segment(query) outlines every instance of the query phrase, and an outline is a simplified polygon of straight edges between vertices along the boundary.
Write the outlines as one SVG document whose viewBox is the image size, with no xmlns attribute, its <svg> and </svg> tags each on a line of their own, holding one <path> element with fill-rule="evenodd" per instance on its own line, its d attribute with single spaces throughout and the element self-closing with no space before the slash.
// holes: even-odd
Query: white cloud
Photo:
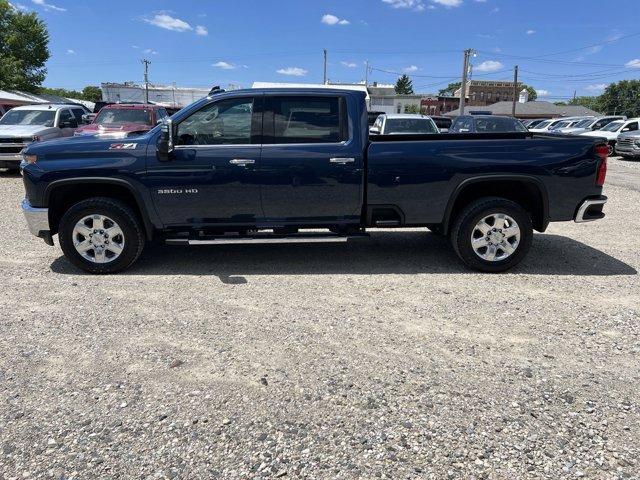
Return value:
<svg viewBox="0 0 640 480">
<path fill-rule="evenodd" d="M 551 93 L 547 90 L 543 89 L 536 89 L 536 94 L 537 92 L 538 97 L 548 97 L 550 94 Z"/>
<path fill-rule="evenodd" d="M 330 14 L 325 14 L 321 19 L 321 23 L 332 26 L 335 25 L 349 25 L 350 23 L 349 21 L 345 19 L 341 19 L 338 17 L 334 15 Z"/>
<path fill-rule="evenodd" d="M 71 49 L 67 49 L 66 53 L 69 55 L 74 55 L 76 54 L 75 50 Z"/>
<path fill-rule="evenodd" d="M 308 72 L 308 71 L 302 68 L 298 67 L 288 67 L 286 68 L 282 68 L 277 70 L 277 73 L 284 75 L 293 76 L 305 76 Z"/>
<path fill-rule="evenodd" d="M 495 72 L 505 67 L 501 62 L 493 60 L 487 60 L 474 67 L 474 70 L 478 72 Z"/>
<path fill-rule="evenodd" d="M 462 0 L 430 0 L 434 3 L 442 5 L 448 8 L 461 6 L 460 5 L 462 4 Z"/>
<path fill-rule="evenodd" d="M 208 31 L 207 28 L 201 25 L 197 25 L 195 28 L 195 33 L 198 35 L 202 36 L 206 36 L 208 35 Z"/>
<path fill-rule="evenodd" d="M 141 48 L 137 45 L 131 45 L 131 48 L 136 49 L 138 49 Z"/>
<path fill-rule="evenodd" d="M 527 35 L 532 35 L 536 33 L 536 30 L 530 29 L 529 28 L 526 32 Z"/>
<path fill-rule="evenodd" d="M 600 83 L 602 84 L 596 84 L 588 85 L 585 89 L 590 92 L 598 93 L 604 91 L 608 85 L 604 83 Z"/>
<path fill-rule="evenodd" d="M 406 73 L 412 73 L 417 71 L 418 69 L 418 67 L 414 65 L 412 65 L 407 67 L 406 67 L 402 70 Z"/>
<path fill-rule="evenodd" d="M 341 61 L 340 63 L 344 66 L 348 68 L 356 68 L 357 66 L 357 64 L 353 62 L 351 62 Z"/>
<path fill-rule="evenodd" d="M 26 6 L 22 4 L 13 4 L 9 2 L 9 7 L 12 8 L 17 11 L 21 11 L 25 12 L 29 11 L 29 8 Z"/>
<path fill-rule="evenodd" d="M 155 14 L 152 18 L 146 18 L 142 19 L 146 22 L 157 27 L 173 31 L 181 32 L 193 30 L 193 27 L 188 23 L 178 18 L 173 17 L 165 13 Z M 44 1 L 42 0 L 31 0 L 34 1 Z"/>
<path fill-rule="evenodd" d="M 410 9 L 416 11 L 421 11 L 425 10 L 425 5 L 423 0 L 381 0 L 385 3 L 396 9 Z"/>
<path fill-rule="evenodd" d="M 495 7 L 488 13 L 492 14 L 500 12 L 500 8 L 499 7 Z"/>
<path fill-rule="evenodd" d="M 212 66 L 218 68 L 220 68 L 224 70 L 232 70 L 237 68 L 237 66 L 233 64 L 224 61 L 220 61 L 218 62 L 213 64 Z"/>
<path fill-rule="evenodd" d="M 632 60 L 631 60 L 625 64 L 625 67 L 632 68 L 640 68 L 640 59 L 634 59 Z"/>
<path fill-rule="evenodd" d="M 66 11 L 66 8 L 59 7 L 55 5 L 46 3 L 45 0 L 32 0 L 32 3 L 42 7 L 45 11 L 50 11 L 50 10 L 62 12 Z"/>
<path fill-rule="evenodd" d="M 152 49 L 148 48 L 144 50 L 143 53 L 148 54 L 157 55 L 158 53 L 158 52 Z"/>
</svg>

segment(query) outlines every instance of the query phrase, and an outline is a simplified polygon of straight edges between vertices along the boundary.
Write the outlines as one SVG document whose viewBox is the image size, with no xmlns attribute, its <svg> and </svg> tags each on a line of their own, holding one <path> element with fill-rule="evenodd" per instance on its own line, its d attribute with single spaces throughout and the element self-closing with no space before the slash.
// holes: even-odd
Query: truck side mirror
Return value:
<svg viewBox="0 0 640 480">
<path fill-rule="evenodd" d="M 170 161 L 174 148 L 173 123 L 170 118 L 165 118 L 161 124 L 161 132 L 158 138 L 156 148 L 157 146 L 157 155 L 159 161 Z"/>
</svg>

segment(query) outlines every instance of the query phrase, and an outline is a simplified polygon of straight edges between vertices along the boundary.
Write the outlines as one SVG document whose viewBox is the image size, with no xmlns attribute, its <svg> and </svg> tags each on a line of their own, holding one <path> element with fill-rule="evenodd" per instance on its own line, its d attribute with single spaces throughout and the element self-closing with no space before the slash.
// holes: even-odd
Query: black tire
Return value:
<svg viewBox="0 0 640 480">
<path fill-rule="evenodd" d="M 94 197 L 79 202 L 66 211 L 59 224 L 59 239 L 62 250 L 69 261 L 79 268 L 93 274 L 101 274 L 114 273 L 126 269 L 136 261 L 142 252 L 145 244 L 145 237 L 143 227 L 132 209 L 123 202 L 107 197 Z M 89 215 L 102 215 L 110 218 L 118 224 L 124 236 L 124 247 L 118 257 L 106 263 L 95 263 L 86 259 L 76 250 L 74 243 L 73 232 L 76 225 L 80 220 Z"/>
<path fill-rule="evenodd" d="M 518 203 L 499 197 L 484 197 L 473 202 L 464 208 L 457 217 L 451 232 L 451 239 L 453 247 L 456 253 L 465 264 L 472 269 L 484 272 L 499 272 L 508 270 L 518 264 L 527 254 L 531 246 L 533 234 L 532 222 L 529 214 Z M 472 235 L 479 221 L 492 214 L 506 214 L 516 221 L 520 230 L 520 240 L 514 252 L 502 260 L 491 261 L 481 258 L 474 250 L 471 243 Z"/>
</svg>

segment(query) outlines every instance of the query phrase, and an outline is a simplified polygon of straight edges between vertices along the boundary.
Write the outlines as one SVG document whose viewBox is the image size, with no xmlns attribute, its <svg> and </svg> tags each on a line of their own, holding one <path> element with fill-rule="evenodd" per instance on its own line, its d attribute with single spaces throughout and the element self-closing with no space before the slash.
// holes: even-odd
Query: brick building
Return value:
<svg viewBox="0 0 640 480">
<path fill-rule="evenodd" d="M 467 105 L 472 106 L 484 106 L 503 101 L 513 101 L 514 95 L 514 82 L 510 81 L 482 80 L 471 80 L 467 86 Z M 454 94 L 455 97 L 460 97 L 460 88 Z M 523 85 L 519 83 L 517 91 L 519 93 Z"/>
</svg>

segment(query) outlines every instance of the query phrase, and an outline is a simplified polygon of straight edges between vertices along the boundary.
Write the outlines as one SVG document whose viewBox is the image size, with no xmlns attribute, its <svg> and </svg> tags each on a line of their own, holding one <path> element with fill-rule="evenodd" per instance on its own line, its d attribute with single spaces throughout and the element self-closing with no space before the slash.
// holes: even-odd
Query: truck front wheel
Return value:
<svg viewBox="0 0 640 480">
<path fill-rule="evenodd" d="M 533 234 L 532 222 L 528 213 L 518 204 L 507 199 L 495 197 L 487 197 L 476 200 L 463 209 L 458 216 L 454 224 L 451 235 L 451 239 L 454 249 L 463 262 L 470 268 L 485 272 L 498 272 L 507 270 L 520 262 L 526 255 L 531 245 Z"/>
<path fill-rule="evenodd" d="M 76 266 L 88 272 L 96 274 L 112 273 L 126 269 L 137 260 L 143 250 L 145 239 L 143 229 L 133 210 L 124 203 L 111 198 L 101 197 L 94 197 L 79 202 L 72 206 L 62 217 L 59 227 L 59 239 L 61 247 L 66 257 Z"/>
</svg>

